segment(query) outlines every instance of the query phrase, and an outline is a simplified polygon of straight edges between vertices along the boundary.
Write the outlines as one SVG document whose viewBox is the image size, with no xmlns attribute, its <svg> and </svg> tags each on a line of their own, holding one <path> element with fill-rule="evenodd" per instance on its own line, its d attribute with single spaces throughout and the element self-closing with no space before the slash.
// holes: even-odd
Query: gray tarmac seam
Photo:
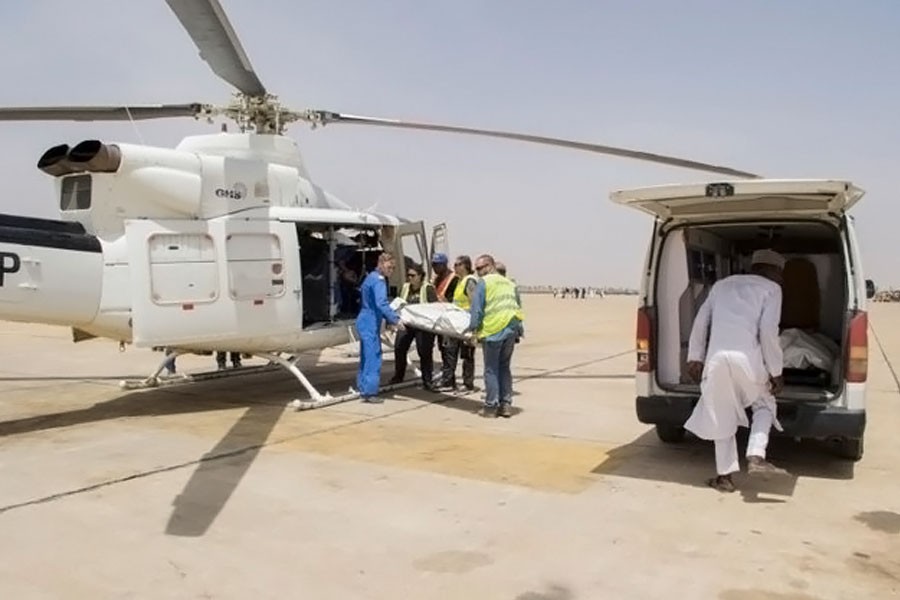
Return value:
<svg viewBox="0 0 900 600">
<path fill-rule="evenodd" d="M 452 401 L 459 397 L 451 397 L 441 400 L 427 402 L 421 405 L 393 411 L 389 413 L 362 418 L 351 422 L 310 431 L 294 436 L 260 444 L 255 444 L 185 462 L 140 472 L 125 476 L 23 502 L 8 505 L 0 507 L 0 515 L 16 509 L 43 504 L 127 482 L 198 465 L 204 463 L 240 455 L 252 451 L 350 427 L 422 409 L 430 405 Z M 622 352 L 560 368 L 548 370 L 544 372 L 520 377 L 513 380 L 521 381 L 558 373 L 617 358 L 633 351 L 628 350 Z"/>
</svg>

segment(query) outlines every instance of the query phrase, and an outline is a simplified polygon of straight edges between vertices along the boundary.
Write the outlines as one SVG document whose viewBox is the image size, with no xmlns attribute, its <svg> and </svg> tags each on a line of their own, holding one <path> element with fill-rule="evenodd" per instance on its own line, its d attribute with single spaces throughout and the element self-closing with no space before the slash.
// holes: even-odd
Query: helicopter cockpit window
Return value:
<svg viewBox="0 0 900 600">
<path fill-rule="evenodd" d="M 91 184 L 92 180 L 90 175 L 77 175 L 63 178 L 61 185 L 60 207 L 61 211 L 86 210 L 91 207 Z"/>
</svg>

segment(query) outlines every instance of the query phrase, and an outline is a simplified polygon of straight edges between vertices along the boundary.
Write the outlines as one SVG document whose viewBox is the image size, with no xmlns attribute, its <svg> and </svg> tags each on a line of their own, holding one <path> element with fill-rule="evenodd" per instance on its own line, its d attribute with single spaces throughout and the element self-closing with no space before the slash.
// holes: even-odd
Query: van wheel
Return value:
<svg viewBox="0 0 900 600">
<path fill-rule="evenodd" d="M 846 438 L 839 441 L 835 448 L 836 453 L 842 458 L 854 461 L 858 461 L 863 457 L 864 442 L 863 438 L 854 439 Z"/>
<path fill-rule="evenodd" d="M 663 442 L 668 443 L 679 443 L 683 441 L 686 434 L 684 427 L 668 424 L 656 424 L 655 427 L 658 438 Z"/>
</svg>

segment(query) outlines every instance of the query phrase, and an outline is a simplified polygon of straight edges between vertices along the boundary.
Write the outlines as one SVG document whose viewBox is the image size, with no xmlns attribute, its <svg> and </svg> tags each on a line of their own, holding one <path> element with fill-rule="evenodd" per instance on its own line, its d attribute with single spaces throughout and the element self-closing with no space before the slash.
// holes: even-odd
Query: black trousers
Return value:
<svg viewBox="0 0 900 600">
<path fill-rule="evenodd" d="M 229 353 L 224 351 L 216 351 L 216 360 L 218 364 L 224 366 L 226 363 L 227 358 Z M 237 352 L 230 352 L 230 357 L 233 364 L 241 364 L 241 354 Z"/>
<path fill-rule="evenodd" d="M 474 363 L 475 357 L 475 348 L 459 339 L 455 338 L 445 337 L 441 348 L 442 354 L 442 377 L 441 384 L 448 386 L 455 386 L 455 373 L 459 358 L 461 357 L 463 362 L 462 371 L 463 384 L 469 388 L 474 387 L 474 383 L 475 367 Z"/>
<path fill-rule="evenodd" d="M 430 386 L 432 382 L 434 369 L 433 358 L 433 352 L 435 337 L 433 333 L 406 326 L 404 330 L 399 331 L 396 336 L 394 345 L 395 371 L 392 381 L 399 382 L 403 380 L 406 374 L 407 358 L 408 352 L 413 341 L 415 341 L 420 364 L 423 383 Z"/>
</svg>

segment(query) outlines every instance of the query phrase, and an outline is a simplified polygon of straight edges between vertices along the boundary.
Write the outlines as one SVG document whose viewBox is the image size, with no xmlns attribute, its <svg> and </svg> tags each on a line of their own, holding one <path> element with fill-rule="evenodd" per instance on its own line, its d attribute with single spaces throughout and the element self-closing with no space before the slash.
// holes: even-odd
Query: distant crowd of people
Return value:
<svg viewBox="0 0 900 600">
<path fill-rule="evenodd" d="M 601 297 L 604 295 L 602 291 L 591 287 L 564 287 L 562 288 L 553 288 L 553 294 L 554 298 L 560 297 L 565 298 L 570 297 L 583 299 L 590 296 L 592 298 L 598 295 Z"/>
</svg>

